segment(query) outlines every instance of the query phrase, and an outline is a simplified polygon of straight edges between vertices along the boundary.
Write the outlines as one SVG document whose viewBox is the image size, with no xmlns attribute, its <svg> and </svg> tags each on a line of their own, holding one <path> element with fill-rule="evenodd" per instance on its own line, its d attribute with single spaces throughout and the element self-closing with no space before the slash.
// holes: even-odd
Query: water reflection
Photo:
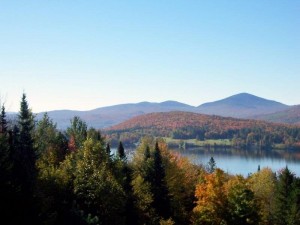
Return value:
<svg viewBox="0 0 300 225">
<path fill-rule="evenodd" d="M 192 148 L 184 150 L 180 149 L 175 149 L 171 150 L 179 153 L 184 156 L 188 157 L 193 163 L 198 164 L 206 164 L 212 155 L 215 159 L 217 166 L 227 172 L 233 174 L 241 174 L 246 176 L 250 173 L 256 172 L 258 168 L 269 167 L 275 172 L 287 166 L 298 176 L 300 176 L 300 152 L 291 151 L 263 150 L 243 150 L 227 148 L 228 149 L 214 148 Z"/>
</svg>

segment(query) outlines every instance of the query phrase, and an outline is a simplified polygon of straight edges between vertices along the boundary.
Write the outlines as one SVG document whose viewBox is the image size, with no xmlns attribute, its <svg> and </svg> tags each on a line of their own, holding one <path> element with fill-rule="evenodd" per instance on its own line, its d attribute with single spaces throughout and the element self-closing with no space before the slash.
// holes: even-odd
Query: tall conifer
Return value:
<svg viewBox="0 0 300 225">
<path fill-rule="evenodd" d="M 168 194 L 168 189 L 165 178 L 165 169 L 163 164 L 162 159 L 161 153 L 157 142 L 156 142 L 154 151 L 153 156 L 154 163 L 153 186 L 153 192 L 154 198 L 153 205 L 159 215 L 166 219 L 170 217 L 170 200 Z"/>
<path fill-rule="evenodd" d="M 119 145 L 117 150 L 117 154 L 120 159 L 125 160 L 126 158 L 125 151 L 122 143 L 120 140 Z"/>
<path fill-rule="evenodd" d="M 33 146 L 33 140 L 32 133 L 33 135 L 34 124 L 33 115 L 28 106 L 25 93 L 23 93 L 20 110 L 18 118 L 19 132 L 19 143 L 17 151 L 18 171 L 21 181 L 22 188 L 27 191 L 32 191 L 34 183 L 36 173 L 35 164 L 36 157 Z"/>
</svg>

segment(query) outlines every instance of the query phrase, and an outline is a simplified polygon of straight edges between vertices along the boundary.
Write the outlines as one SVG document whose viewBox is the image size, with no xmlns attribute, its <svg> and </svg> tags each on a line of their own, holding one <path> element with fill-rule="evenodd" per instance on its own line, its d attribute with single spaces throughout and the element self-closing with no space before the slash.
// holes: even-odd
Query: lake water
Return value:
<svg viewBox="0 0 300 225">
<path fill-rule="evenodd" d="M 299 177 L 300 175 L 300 151 L 297 152 L 293 151 L 280 151 L 272 150 L 270 151 L 252 150 L 216 149 L 212 148 L 211 149 L 199 148 L 186 149 L 186 150 L 177 149 L 171 150 L 179 153 L 184 156 L 188 157 L 193 163 L 198 164 L 207 164 L 211 156 L 215 159 L 216 165 L 219 168 L 231 174 L 241 174 L 247 176 L 248 174 L 256 172 L 259 165 L 261 169 L 265 167 L 270 167 L 275 173 L 281 169 L 287 167 Z"/>
</svg>

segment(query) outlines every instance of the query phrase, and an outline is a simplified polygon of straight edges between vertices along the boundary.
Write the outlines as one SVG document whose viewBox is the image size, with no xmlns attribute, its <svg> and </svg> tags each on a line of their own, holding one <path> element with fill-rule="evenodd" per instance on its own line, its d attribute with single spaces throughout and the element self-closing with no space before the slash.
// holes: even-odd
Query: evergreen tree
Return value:
<svg viewBox="0 0 300 225">
<path fill-rule="evenodd" d="M 294 174 L 287 167 L 281 171 L 278 177 L 277 185 L 276 190 L 276 195 L 275 204 L 276 210 L 275 219 L 276 225 L 284 225 L 288 224 L 291 225 L 295 225 L 298 224 L 293 222 L 289 219 L 290 217 L 292 212 L 292 208 L 295 203 L 294 194 L 295 188 L 294 184 L 295 178 Z"/>
<path fill-rule="evenodd" d="M 4 105 L 2 108 L 0 119 L 0 210 L 1 220 L 5 221 L 9 221 L 14 214 L 14 206 L 12 205 L 12 201 L 14 197 L 15 193 L 12 176 L 12 168 L 13 164 L 11 156 L 11 149 L 9 143 L 10 137 L 9 133 L 7 129 L 6 115 Z"/>
<path fill-rule="evenodd" d="M 15 215 L 12 222 L 14 224 L 34 224 L 37 218 L 35 204 L 34 193 L 37 171 L 35 165 L 36 160 L 36 156 L 33 144 L 34 144 L 33 135 L 34 124 L 33 115 L 29 109 L 25 94 L 24 93 L 21 100 L 20 111 L 18 117 L 17 125 L 12 133 L 13 134 L 10 141 L 11 145 L 13 162 L 13 178 L 14 178 L 13 182 L 17 190 L 18 190 L 13 201 L 15 208 Z"/>
<path fill-rule="evenodd" d="M 111 154 L 111 150 L 110 145 L 108 142 L 106 145 L 105 151 L 108 158 L 108 162 L 110 166 L 111 165 L 113 160 L 113 154 Z"/>
<path fill-rule="evenodd" d="M 110 145 L 111 144 L 107 143 L 106 148 L 106 152 L 109 157 L 111 153 Z"/>
<path fill-rule="evenodd" d="M 152 204 L 153 202 L 153 194 L 151 188 L 151 179 L 153 172 L 153 159 L 150 158 L 150 154 L 149 141 L 144 138 L 141 143 L 136 152 L 133 159 L 133 167 L 134 165 L 133 178 L 131 184 L 133 188 L 134 205 L 137 210 L 137 224 L 153 224 L 153 222 L 157 216 L 154 209 Z"/>
<path fill-rule="evenodd" d="M 2 108 L 0 118 L 0 184 L 4 184 L 4 180 L 8 179 L 7 177 L 8 175 L 11 171 L 12 164 L 10 151 L 9 144 L 9 134 L 7 130 L 7 124 L 6 117 L 5 108 L 3 105 Z"/>
<path fill-rule="evenodd" d="M 153 154 L 154 169 L 153 172 L 153 181 L 152 186 L 154 201 L 153 200 L 153 205 L 159 215 L 165 219 L 168 219 L 170 216 L 170 200 L 168 194 L 168 188 L 166 183 L 165 170 L 160 150 L 158 144 L 158 142 L 156 142 Z"/>
<path fill-rule="evenodd" d="M 207 170 L 209 173 L 213 173 L 215 171 L 216 167 L 216 163 L 213 157 L 211 157 L 209 161 L 207 166 Z"/>
<path fill-rule="evenodd" d="M 104 140 L 99 130 L 97 130 L 94 128 L 90 128 L 87 132 L 87 139 L 90 138 L 101 143 L 102 145 L 104 144 Z"/>
<path fill-rule="evenodd" d="M 293 184 L 291 196 L 291 206 L 290 213 L 288 219 L 288 224 L 293 225 L 300 224 L 300 179 L 299 177 L 295 177 Z"/>
<path fill-rule="evenodd" d="M 4 104 L 1 108 L 0 123 L 0 133 L 5 134 L 7 133 L 7 125 L 6 114 Z"/>
<path fill-rule="evenodd" d="M 150 148 L 149 145 L 147 145 L 144 153 L 144 159 L 145 161 L 149 159 L 151 156 L 150 152 Z"/>
<path fill-rule="evenodd" d="M 25 94 L 23 94 L 21 102 L 20 112 L 18 117 L 19 135 L 19 142 L 16 150 L 17 156 L 17 172 L 18 177 L 21 181 L 22 188 L 26 193 L 27 191 L 31 192 L 33 191 L 36 173 L 35 163 L 36 157 L 33 145 L 33 138 L 32 133 L 33 135 L 34 124 L 33 115 L 29 109 Z"/>
<path fill-rule="evenodd" d="M 126 156 L 124 148 L 122 143 L 120 140 L 117 151 L 117 156 L 122 160 L 126 160 Z"/>
</svg>

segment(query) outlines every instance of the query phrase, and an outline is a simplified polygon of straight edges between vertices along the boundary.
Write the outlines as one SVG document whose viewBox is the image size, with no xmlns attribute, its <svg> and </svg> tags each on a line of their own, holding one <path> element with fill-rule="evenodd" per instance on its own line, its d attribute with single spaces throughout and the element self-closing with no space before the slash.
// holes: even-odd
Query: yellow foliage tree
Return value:
<svg viewBox="0 0 300 225">
<path fill-rule="evenodd" d="M 195 196 L 197 199 L 196 206 L 193 210 L 194 215 L 192 219 L 194 224 L 209 224 L 213 225 L 226 224 L 226 220 L 224 219 L 226 215 L 227 198 L 226 193 L 225 183 L 228 181 L 229 177 L 221 169 L 217 169 L 211 174 L 204 173 L 200 183 L 196 186 Z"/>
</svg>

